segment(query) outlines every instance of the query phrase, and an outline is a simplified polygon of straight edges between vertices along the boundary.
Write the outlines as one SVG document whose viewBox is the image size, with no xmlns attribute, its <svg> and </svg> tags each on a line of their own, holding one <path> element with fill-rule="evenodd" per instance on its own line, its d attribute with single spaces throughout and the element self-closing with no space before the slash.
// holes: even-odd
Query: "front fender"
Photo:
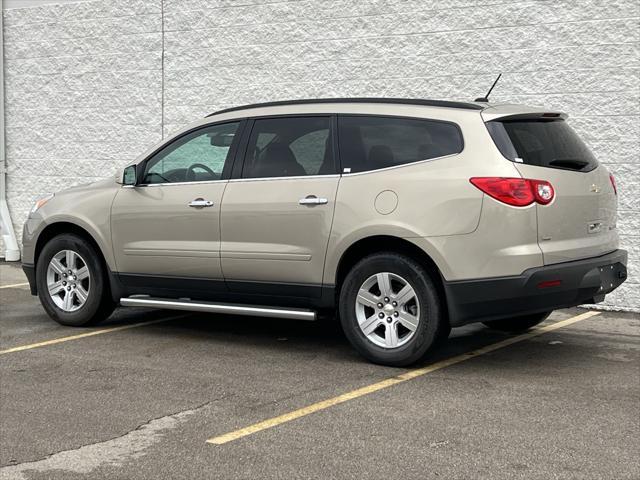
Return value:
<svg viewBox="0 0 640 480">
<path fill-rule="evenodd" d="M 37 242 L 43 232 L 55 225 L 69 224 L 86 232 L 97 244 L 109 268 L 115 271 L 115 263 L 111 241 L 110 215 L 112 202 L 119 187 L 114 181 L 108 182 L 98 182 L 94 184 L 61 192 L 54 197 L 36 212 L 30 216 L 25 224 L 24 235 L 25 263 L 33 263 Z"/>
</svg>

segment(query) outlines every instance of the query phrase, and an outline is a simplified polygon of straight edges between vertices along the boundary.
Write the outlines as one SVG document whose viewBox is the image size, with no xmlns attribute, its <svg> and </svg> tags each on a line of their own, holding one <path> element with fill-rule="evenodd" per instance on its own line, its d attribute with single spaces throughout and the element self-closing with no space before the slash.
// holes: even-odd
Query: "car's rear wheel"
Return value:
<svg viewBox="0 0 640 480">
<path fill-rule="evenodd" d="M 441 305 L 436 286 L 426 270 L 411 258 L 395 253 L 379 253 L 367 257 L 358 262 L 346 276 L 340 292 L 339 310 L 341 323 L 345 334 L 357 351 L 372 362 L 392 366 L 406 366 L 419 360 L 442 336 L 444 321 L 441 317 Z"/>
<path fill-rule="evenodd" d="M 62 234 L 51 239 L 44 247 L 38 259 L 36 270 L 36 280 L 39 298 L 48 315 L 60 324 L 71 326 L 84 326 L 94 324 L 108 317 L 116 306 L 111 298 L 105 269 L 98 253 L 92 245 L 81 237 L 73 234 Z"/>
<path fill-rule="evenodd" d="M 497 330 L 513 333 L 523 332 L 530 329 L 546 320 L 552 312 L 551 311 L 545 312 L 521 316 L 519 317 L 483 322 L 488 327 Z"/>
</svg>

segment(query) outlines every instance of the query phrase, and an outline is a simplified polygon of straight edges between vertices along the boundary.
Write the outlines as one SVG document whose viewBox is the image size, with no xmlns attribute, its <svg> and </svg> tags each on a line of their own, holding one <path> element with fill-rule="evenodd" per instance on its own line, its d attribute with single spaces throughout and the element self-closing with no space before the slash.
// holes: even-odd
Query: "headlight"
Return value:
<svg viewBox="0 0 640 480">
<path fill-rule="evenodd" d="M 50 194 L 37 200 L 33 206 L 30 212 L 30 215 L 35 213 L 37 210 L 43 206 L 50 200 L 54 197 L 54 194 Z"/>
</svg>

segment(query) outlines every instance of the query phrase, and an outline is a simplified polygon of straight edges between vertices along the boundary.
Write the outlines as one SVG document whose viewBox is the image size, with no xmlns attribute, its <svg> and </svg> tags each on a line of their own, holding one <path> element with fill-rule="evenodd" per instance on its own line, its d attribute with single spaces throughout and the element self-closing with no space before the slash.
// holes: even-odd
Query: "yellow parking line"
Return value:
<svg viewBox="0 0 640 480">
<path fill-rule="evenodd" d="M 31 344 L 14 347 L 0 351 L 0 355 L 8 354 L 57 344 L 93 336 L 136 328 L 176 319 L 184 317 L 186 315 L 179 315 L 166 318 L 131 324 L 116 326 L 65 337 L 58 338 Z"/>
<path fill-rule="evenodd" d="M 0 289 L 13 288 L 25 286 L 27 286 L 30 284 L 28 283 L 19 283 L 17 284 L 16 284 L 0 286 Z"/>
<path fill-rule="evenodd" d="M 575 323 L 593 317 L 601 312 L 589 311 L 579 315 L 528 332 L 475 350 L 440 361 L 424 367 L 410 370 L 400 375 L 383 380 L 335 397 L 312 404 L 297 410 L 218 436 L 208 439 L 207 443 L 218 445 L 224 444 L 241 438 L 291 421 L 328 408 L 375 392 L 464 361 L 540 335 Z"/>
</svg>

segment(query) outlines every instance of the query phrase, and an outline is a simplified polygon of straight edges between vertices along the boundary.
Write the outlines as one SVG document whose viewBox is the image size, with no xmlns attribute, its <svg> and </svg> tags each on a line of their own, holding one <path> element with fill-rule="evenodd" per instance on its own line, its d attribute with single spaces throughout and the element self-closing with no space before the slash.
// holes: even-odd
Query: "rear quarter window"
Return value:
<svg viewBox="0 0 640 480">
<path fill-rule="evenodd" d="M 343 173 L 353 173 L 374 170 L 460 153 L 463 148 L 463 139 L 459 128 L 455 123 L 433 120 L 376 116 L 357 116 L 343 115 L 338 117 L 339 144 Z"/>
<path fill-rule="evenodd" d="M 505 120 L 491 121 L 486 124 L 490 134 L 503 156 L 514 162 L 537 166 L 586 172 L 593 170 L 598 166 L 597 160 L 586 145 L 569 125 L 562 119 L 519 119 L 517 120 Z"/>
</svg>

